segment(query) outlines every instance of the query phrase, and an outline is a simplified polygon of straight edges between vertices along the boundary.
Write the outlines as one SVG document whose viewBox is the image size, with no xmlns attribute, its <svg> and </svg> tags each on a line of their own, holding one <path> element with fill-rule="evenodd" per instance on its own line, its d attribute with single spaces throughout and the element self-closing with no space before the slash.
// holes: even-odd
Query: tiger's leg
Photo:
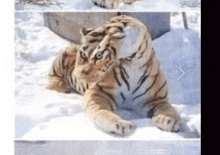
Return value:
<svg viewBox="0 0 220 155">
<path fill-rule="evenodd" d="M 151 64 L 148 69 L 150 70 L 148 81 L 151 84 L 150 87 L 152 89 L 148 89 L 147 95 L 147 99 L 144 103 L 145 107 L 147 107 L 147 109 L 151 109 L 153 115 L 152 118 L 153 124 L 154 124 L 159 128 L 166 131 L 177 131 L 180 129 L 181 119 L 180 115 L 178 113 L 170 103 L 169 99 L 169 95 L 167 86 L 167 82 L 163 75 L 158 62 L 156 58 L 156 56 L 155 55 L 152 59 Z"/>
<path fill-rule="evenodd" d="M 166 131 L 179 131 L 181 122 L 181 118 L 177 111 L 172 106 L 169 102 L 168 95 L 167 87 L 166 85 L 166 81 L 162 80 L 161 76 L 159 74 L 156 80 L 155 78 L 155 85 L 153 85 L 151 90 L 149 90 L 149 92 L 151 95 L 145 104 L 145 107 L 148 109 L 152 109 L 150 110 L 152 113 L 152 120 L 153 124 L 157 126 L 159 128 Z"/>
<path fill-rule="evenodd" d="M 138 0 L 93 0 L 93 2 L 94 4 L 104 8 L 112 9 L 117 7 L 119 4 L 120 3 L 130 4 L 136 1 L 140 1 Z"/>
<path fill-rule="evenodd" d="M 114 103 L 106 96 L 102 92 L 98 92 L 93 90 L 87 90 L 86 94 L 84 96 L 84 100 L 83 105 L 85 109 L 86 113 L 93 123 L 99 128 L 106 132 L 113 133 L 124 136 L 129 134 L 134 130 L 134 126 L 131 122 L 124 120 L 119 116 L 113 112 L 114 107 Z"/>
</svg>

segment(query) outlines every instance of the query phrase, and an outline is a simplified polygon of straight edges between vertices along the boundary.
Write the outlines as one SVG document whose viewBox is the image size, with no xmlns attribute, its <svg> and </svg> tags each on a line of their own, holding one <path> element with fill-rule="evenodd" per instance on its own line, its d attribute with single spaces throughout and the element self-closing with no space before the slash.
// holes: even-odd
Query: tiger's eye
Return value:
<svg viewBox="0 0 220 155">
<path fill-rule="evenodd" d="M 96 56 L 97 59 L 101 59 L 102 57 L 102 53 L 97 53 Z"/>
<path fill-rule="evenodd" d="M 82 58 L 86 58 L 87 57 L 85 53 L 81 52 L 80 53 L 80 54 Z"/>
</svg>

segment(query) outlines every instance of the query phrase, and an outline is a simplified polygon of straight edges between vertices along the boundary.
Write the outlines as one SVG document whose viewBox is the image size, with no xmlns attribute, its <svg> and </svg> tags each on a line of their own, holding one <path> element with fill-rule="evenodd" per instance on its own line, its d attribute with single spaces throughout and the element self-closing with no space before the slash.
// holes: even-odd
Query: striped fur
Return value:
<svg viewBox="0 0 220 155">
<path fill-rule="evenodd" d="M 94 4 L 98 6 L 103 8 L 114 9 L 115 8 L 121 3 L 127 4 L 131 4 L 136 1 L 141 1 L 139 0 L 92 0 Z"/>
<path fill-rule="evenodd" d="M 153 50 L 151 37 L 145 25 L 136 19 L 128 16 L 118 16 L 113 18 L 103 26 L 99 28 L 86 30 L 82 30 L 82 41 L 81 45 L 72 45 L 57 57 L 52 66 L 49 76 L 49 88 L 64 92 L 75 90 L 84 95 L 83 107 L 90 118 L 98 127 L 107 132 L 113 132 L 120 135 L 127 135 L 134 131 L 134 126 L 130 121 L 124 120 L 117 115 L 114 111 L 119 107 L 133 109 L 139 114 L 146 117 L 151 116 L 154 124 L 163 130 L 170 131 L 178 131 L 180 127 L 181 119 L 179 115 L 169 103 L 168 95 L 167 82 L 162 73 L 155 51 Z"/>
</svg>

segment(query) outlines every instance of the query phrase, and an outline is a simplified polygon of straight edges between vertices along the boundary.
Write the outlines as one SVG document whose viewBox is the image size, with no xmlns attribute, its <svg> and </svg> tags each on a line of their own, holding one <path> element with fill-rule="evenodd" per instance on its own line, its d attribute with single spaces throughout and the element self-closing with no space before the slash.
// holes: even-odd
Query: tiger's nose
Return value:
<svg viewBox="0 0 220 155">
<path fill-rule="evenodd" d="M 88 75 L 92 70 L 92 66 L 88 67 L 90 68 L 85 68 L 82 70 L 82 74 Z"/>
</svg>

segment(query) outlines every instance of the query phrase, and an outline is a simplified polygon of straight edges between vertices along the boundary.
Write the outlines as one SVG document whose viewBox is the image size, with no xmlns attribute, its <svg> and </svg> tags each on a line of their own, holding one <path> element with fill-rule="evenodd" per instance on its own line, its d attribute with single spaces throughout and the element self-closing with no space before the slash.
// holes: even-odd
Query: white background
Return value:
<svg viewBox="0 0 220 155">
<path fill-rule="evenodd" d="M 4 0 L 6 1 L 1 1 L 0 9 L 1 29 L 0 27 L 1 47 L 0 57 L 1 75 L 0 85 L 1 87 L 1 97 L 2 101 L 0 111 L 0 121 L 2 125 L 0 130 L 1 144 L 2 145 L 0 154 L 5 154 L 9 155 L 13 154 L 14 150 L 13 148 L 14 142 L 14 111 L 13 113 L 14 105 L 13 107 L 14 99 L 14 39 L 13 41 L 14 35 L 14 1 L 12 0 Z"/>
</svg>

